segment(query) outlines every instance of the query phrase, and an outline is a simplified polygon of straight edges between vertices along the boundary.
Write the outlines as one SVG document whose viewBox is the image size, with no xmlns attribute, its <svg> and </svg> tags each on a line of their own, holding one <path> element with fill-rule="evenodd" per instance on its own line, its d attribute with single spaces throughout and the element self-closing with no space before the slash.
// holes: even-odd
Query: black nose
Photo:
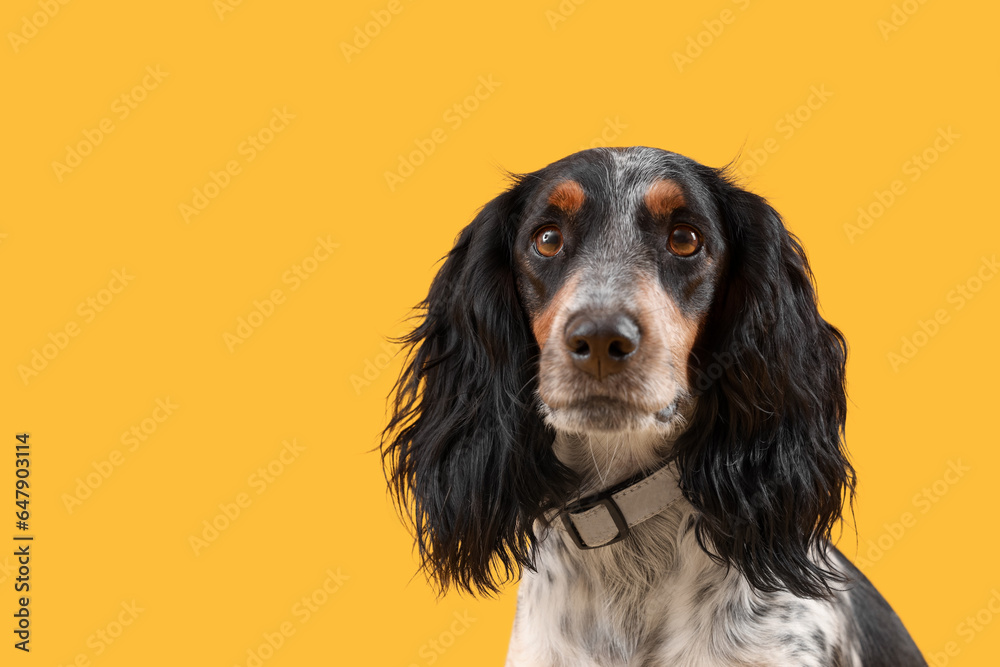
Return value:
<svg viewBox="0 0 1000 667">
<path fill-rule="evenodd" d="M 621 312 L 607 314 L 579 313 L 570 316 L 565 329 L 564 339 L 574 364 L 580 369 L 600 380 L 624 369 L 639 346 L 639 327 L 631 317 Z"/>
</svg>

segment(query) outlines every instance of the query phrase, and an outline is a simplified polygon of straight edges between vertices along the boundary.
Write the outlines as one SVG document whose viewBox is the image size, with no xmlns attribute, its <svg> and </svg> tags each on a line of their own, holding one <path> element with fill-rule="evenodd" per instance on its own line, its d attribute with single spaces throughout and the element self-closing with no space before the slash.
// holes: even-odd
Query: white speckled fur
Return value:
<svg viewBox="0 0 1000 667">
<path fill-rule="evenodd" d="M 799 667 L 860 666 L 857 642 L 852 636 L 847 593 L 838 593 L 834 601 L 804 600 L 789 593 L 755 594 L 739 573 L 714 563 L 698 545 L 689 521 L 696 511 L 682 498 L 660 515 L 632 529 L 636 539 L 593 550 L 581 551 L 571 542 L 561 524 L 556 521 L 537 546 L 535 571 L 526 573 L 521 583 L 507 666 L 568 667 L 634 665 L 696 667 L 747 665 L 785 665 Z"/>
</svg>

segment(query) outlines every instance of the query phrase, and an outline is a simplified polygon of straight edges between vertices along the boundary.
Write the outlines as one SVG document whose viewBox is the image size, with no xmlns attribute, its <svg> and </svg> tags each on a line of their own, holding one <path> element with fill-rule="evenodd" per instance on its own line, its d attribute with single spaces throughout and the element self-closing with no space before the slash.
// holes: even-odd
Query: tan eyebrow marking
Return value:
<svg viewBox="0 0 1000 667">
<path fill-rule="evenodd" d="M 668 216 L 674 209 L 687 205 L 680 187 L 675 181 L 668 179 L 659 179 L 651 184 L 644 197 L 645 205 L 656 216 Z"/>
<path fill-rule="evenodd" d="M 585 194 L 581 185 L 576 180 L 565 180 L 555 186 L 548 198 L 548 203 L 556 206 L 566 213 L 572 215 L 579 211 L 583 204 L 585 199 Z"/>
</svg>

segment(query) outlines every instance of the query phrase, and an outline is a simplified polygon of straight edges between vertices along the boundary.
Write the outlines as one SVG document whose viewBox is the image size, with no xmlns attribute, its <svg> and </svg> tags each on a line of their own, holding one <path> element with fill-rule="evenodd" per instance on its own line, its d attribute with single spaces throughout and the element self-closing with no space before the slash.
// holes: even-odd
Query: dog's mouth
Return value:
<svg viewBox="0 0 1000 667">
<path fill-rule="evenodd" d="M 555 429 L 573 432 L 610 432 L 672 429 L 680 422 L 679 399 L 675 398 L 671 403 L 658 409 L 645 405 L 635 404 L 619 398 L 594 395 L 569 404 L 556 407 L 545 406 L 546 419 Z"/>
</svg>

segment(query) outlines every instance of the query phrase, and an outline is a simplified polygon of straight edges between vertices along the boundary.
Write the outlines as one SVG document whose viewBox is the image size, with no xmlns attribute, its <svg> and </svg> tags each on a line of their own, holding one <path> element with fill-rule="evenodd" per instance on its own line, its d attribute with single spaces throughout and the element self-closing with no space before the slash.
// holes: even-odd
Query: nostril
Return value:
<svg viewBox="0 0 1000 667">
<path fill-rule="evenodd" d="M 614 339 L 609 343 L 608 351 L 610 358 L 620 361 L 626 358 L 637 348 L 633 341 L 626 339 Z"/>
<path fill-rule="evenodd" d="M 596 325 L 590 320 L 586 318 L 578 318 L 567 327 L 568 333 L 566 340 L 566 345 L 570 353 L 579 359 L 586 359 L 591 355 L 594 338 L 596 331 Z"/>
</svg>

